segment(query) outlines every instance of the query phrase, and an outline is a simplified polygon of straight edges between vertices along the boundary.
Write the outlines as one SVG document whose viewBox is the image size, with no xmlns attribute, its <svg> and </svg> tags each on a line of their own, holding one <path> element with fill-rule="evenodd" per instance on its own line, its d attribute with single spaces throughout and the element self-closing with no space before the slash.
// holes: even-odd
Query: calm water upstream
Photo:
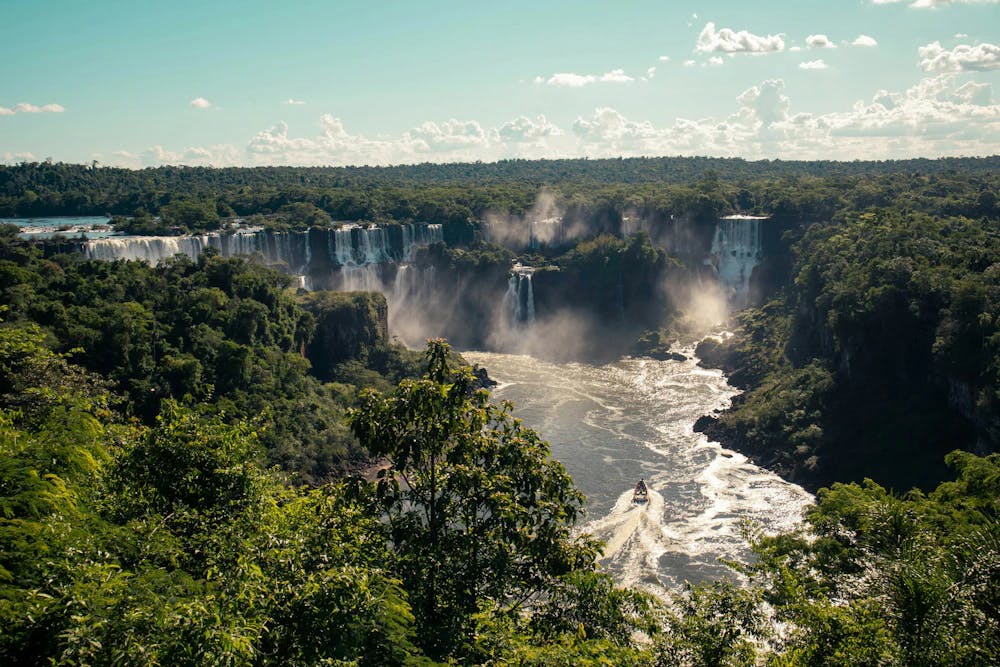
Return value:
<svg viewBox="0 0 1000 667">
<path fill-rule="evenodd" d="M 736 392 L 719 371 L 700 369 L 687 349 L 688 362 L 628 358 L 604 365 L 546 363 L 527 356 L 463 351 L 465 358 L 486 368 L 499 385 L 492 395 L 515 402 L 515 413 L 551 443 L 553 455 L 563 463 L 588 498 L 588 512 L 583 529 L 607 542 L 602 565 L 621 582 L 658 592 L 691 581 L 735 575 L 719 559 L 744 559 L 749 555 L 740 527 L 745 519 L 770 532 L 794 527 L 812 497 L 808 492 L 692 431 L 694 422 L 700 416 L 727 405 Z M 644 506 L 631 505 L 632 487 L 642 477 L 650 488 L 650 502 Z"/>
</svg>

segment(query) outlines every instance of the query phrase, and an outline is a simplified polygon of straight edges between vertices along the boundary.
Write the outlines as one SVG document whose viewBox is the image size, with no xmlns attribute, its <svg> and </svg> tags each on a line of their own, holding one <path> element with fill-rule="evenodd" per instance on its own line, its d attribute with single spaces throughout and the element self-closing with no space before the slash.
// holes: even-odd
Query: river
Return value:
<svg viewBox="0 0 1000 667">
<path fill-rule="evenodd" d="M 692 431 L 696 418 L 726 406 L 737 391 L 730 386 L 721 372 L 698 367 L 692 350 L 686 349 L 687 361 L 661 361 L 643 358 L 626 358 L 605 365 L 548 363 L 528 356 L 464 351 L 464 358 L 486 368 L 499 385 L 493 391 L 494 399 L 513 401 L 516 415 L 550 442 L 553 456 L 562 462 L 588 500 L 583 529 L 607 543 L 600 564 L 621 583 L 658 593 L 679 587 L 683 582 L 738 576 L 720 560 L 744 560 L 750 555 L 741 529 L 745 522 L 771 533 L 795 527 L 812 496 L 806 491 Z M 650 489 L 650 502 L 642 507 L 631 504 L 632 487 L 643 477 Z"/>
</svg>

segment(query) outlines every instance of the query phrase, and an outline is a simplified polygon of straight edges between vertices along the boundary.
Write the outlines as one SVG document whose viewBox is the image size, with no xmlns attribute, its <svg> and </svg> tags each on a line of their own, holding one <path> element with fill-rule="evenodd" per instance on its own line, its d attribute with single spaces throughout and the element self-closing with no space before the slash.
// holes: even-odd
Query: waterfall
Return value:
<svg viewBox="0 0 1000 667">
<path fill-rule="evenodd" d="M 170 236 L 134 237 L 111 237 L 88 240 L 83 247 L 86 258 L 109 261 L 119 259 L 132 260 L 142 260 L 154 265 L 177 254 L 183 254 L 194 260 L 202 250 L 210 244 L 210 235 L 186 236 L 174 237 Z"/>
<path fill-rule="evenodd" d="M 333 231 L 333 241 L 335 250 L 334 255 L 330 258 L 332 262 L 340 266 L 344 266 L 355 264 L 354 254 L 353 231 L 359 227 L 352 224 L 342 226 Z"/>
<path fill-rule="evenodd" d="M 534 268 L 516 264 L 512 267 L 508 280 L 508 288 L 503 301 L 508 305 L 511 316 L 511 321 L 515 326 L 525 323 L 529 325 L 535 321 L 535 305 L 532 278 Z"/>
<path fill-rule="evenodd" d="M 705 261 L 714 267 L 718 280 L 726 291 L 730 305 L 737 309 L 746 307 L 749 295 L 749 283 L 753 270 L 763 256 L 762 247 L 761 222 L 764 218 L 749 216 L 729 216 L 718 221 L 716 226 L 709 258 Z"/>
<path fill-rule="evenodd" d="M 423 245 L 429 245 L 435 243 L 443 243 L 443 228 L 441 224 L 427 224 L 423 226 L 424 232 L 424 238 L 422 242 Z"/>
<path fill-rule="evenodd" d="M 401 258 L 404 261 L 408 261 L 412 259 L 412 253 L 414 246 L 414 224 L 403 224 L 401 232 L 402 239 Z"/>
<path fill-rule="evenodd" d="M 517 323 L 522 319 L 521 314 L 521 303 L 519 289 L 519 277 L 517 273 L 513 271 L 509 274 L 508 287 L 504 297 L 504 302 L 510 304 L 511 316 L 512 323 Z"/>
<path fill-rule="evenodd" d="M 527 284 L 526 305 L 526 309 L 525 321 L 532 324 L 535 320 L 535 308 L 533 288 L 532 277 L 532 273 L 528 273 L 524 276 Z"/>
</svg>

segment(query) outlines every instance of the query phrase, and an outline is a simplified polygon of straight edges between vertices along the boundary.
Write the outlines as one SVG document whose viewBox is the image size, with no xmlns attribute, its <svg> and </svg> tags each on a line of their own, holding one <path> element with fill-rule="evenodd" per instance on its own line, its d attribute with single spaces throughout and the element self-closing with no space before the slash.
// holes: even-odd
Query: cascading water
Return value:
<svg viewBox="0 0 1000 667">
<path fill-rule="evenodd" d="M 331 259 L 337 266 L 344 266 L 355 263 L 354 256 L 353 231 L 359 227 L 356 225 L 345 225 L 334 230 L 330 238 L 333 242 L 333 250 L 330 254 Z"/>
<path fill-rule="evenodd" d="M 761 222 L 764 218 L 752 216 L 729 216 L 718 221 L 713 238 L 710 256 L 705 262 L 714 267 L 718 280 L 725 290 L 730 306 L 737 309 L 747 307 L 749 292 L 749 282 L 753 271 L 763 256 Z"/>
<path fill-rule="evenodd" d="M 112 237 L 89 240 L 84 245 L 84 251 L 87 258 L 109 261 L 119 259 L 146 261 L 154 265 L 167 258 L 182 254 L 194 259 L 207 247 L 211 245 L 218 247 L 219 235 L 200 235 L 196 236 L 168 237 Z"/>
<path fill-rule="evenodd" d="M 512 267 L 508 280 L 508 288 L 504 298 L 505 303 L 511 318 L 511 323 L 514 327 L 532 324 L 535 320 L 535 305 L 532 278 L 534 268 L 516 264 Z"/>
<path fill-rule="evenodd" d="M 154 265 L 179 253 L 194 259 L 207 247 L 215 247 L 224 256 L 261 254 L 267 262 L 285 265 L 291 274 L 308 275 L 334 267 L 358 266 L 410 259 L 417 247 L 444 241 L 441 224 L 412 223 L 402 226 L 400 247 L 395 247 L 384 227 L 346 224 L 334 229 L 316 229 L 309 231 L 276 231 L 254 228 L 187 236 L 127 236 L 92 239 L 83 243 L 83 251 L 88 258 L 106 260 L 143 260 Z"/>
</svg>

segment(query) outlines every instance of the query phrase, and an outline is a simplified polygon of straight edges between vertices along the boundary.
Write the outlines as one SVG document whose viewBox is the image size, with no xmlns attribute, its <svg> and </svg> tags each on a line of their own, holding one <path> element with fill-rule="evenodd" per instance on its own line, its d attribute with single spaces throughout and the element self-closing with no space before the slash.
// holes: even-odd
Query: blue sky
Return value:
<svg viewBox="0 0 1000 667">
<path fill-rule="evenodd" d="M 0 162 L 47 159 L 140 167 L 161 164 L 374 164 L 532 157 L 670 155 L 860 159 L 1000 153 L 1000 2 L 996 0 L 882 0 L 715 2 L 638 1 L 376 2 L 272 0 L 146 2 L 134 0 L 4 0 L 0 5 Z"/>
</svg>

